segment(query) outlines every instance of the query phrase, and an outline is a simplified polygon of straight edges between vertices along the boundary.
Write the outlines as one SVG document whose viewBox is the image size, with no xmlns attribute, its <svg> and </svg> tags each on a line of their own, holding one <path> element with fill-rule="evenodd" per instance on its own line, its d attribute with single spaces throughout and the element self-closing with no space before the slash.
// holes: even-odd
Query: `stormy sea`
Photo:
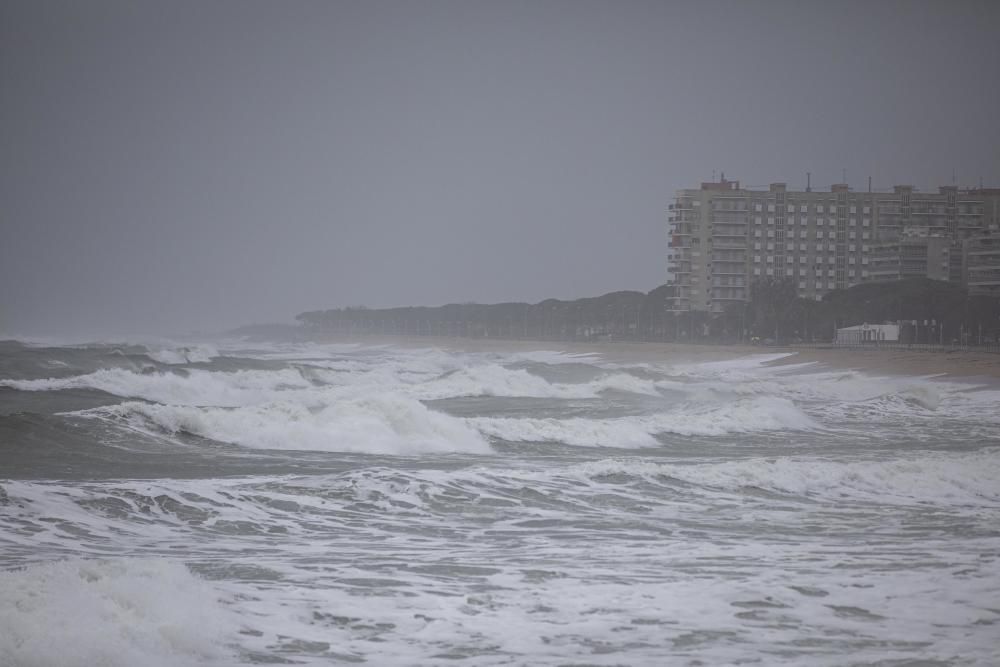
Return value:
<svg viewBox="0 0 1000 667">
<path fill-rule="evenodd" d="M 765 353 L 706 362 L 650 355 L 640 360 L 552 349 L 553 344 L 485 352 L 368 344 L 270 343 L 222 340 L 209 344 L 57 344 L 0 342 L 0 666 L 21 667 L 295 664 L 447 665 L 997 665 L 1000 656 L 1000 387 L 985 380 L 881 375 L 809 364 Z"/>
</svg>

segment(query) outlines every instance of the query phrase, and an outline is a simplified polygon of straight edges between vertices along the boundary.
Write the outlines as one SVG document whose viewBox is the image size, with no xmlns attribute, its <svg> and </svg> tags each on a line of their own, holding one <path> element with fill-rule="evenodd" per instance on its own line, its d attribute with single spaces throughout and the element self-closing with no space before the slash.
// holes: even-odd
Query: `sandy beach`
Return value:
<svg viewBox="0 0 1000 667">
<path fill-rule="evenodd" d="M 722 360 L 755 354 L 774 354 L 787 353 L 787 357 L 771 362 L 775 365 L 810 362 L 833 368 L 858 370 L 875 374 L 906 375 L 941 375 L 953 378 L 981 378 L 1000 379 L 1000 354 L 972 350 L 946 351 L 871 349 L 820 347 L 767 347 L 743 345 L 703 345 L 670 343 L 609 341 L 605 342 L 587 342 L 438 337 L 434 336 L 367 336 L 363 337 L 328 337 L 325 341 L 396 345 L 415 348 L 432 347 L 448 350 L 475 352 L 504 351 L 557 350 L 581 354 L 599 354 L 613 361 L 661 363 Z"/>
</svg>

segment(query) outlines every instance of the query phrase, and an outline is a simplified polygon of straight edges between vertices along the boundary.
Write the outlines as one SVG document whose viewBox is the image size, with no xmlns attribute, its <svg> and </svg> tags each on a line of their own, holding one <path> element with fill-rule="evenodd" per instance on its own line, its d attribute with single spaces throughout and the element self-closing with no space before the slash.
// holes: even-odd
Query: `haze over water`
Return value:
<svg viewBox="0 0 1000 667">
<path fill-rule="evenodd" d="M 805 364 L 771 365 L 779 353 L 714 361 L 572 353 L 522 347 L 483 353 L 354 344 L 270 344 L 218 341 L 188 346 L 111 344 L 51 347 L 7 342 L 0 345 L 0 664 L 16 666 L 312 664 L 437 665 L 657 665 L 732 664 L 805 665 L 996 665 L 1000 590 L 1000 387 L 928 378 L 878 376 Z"/>
</svg>

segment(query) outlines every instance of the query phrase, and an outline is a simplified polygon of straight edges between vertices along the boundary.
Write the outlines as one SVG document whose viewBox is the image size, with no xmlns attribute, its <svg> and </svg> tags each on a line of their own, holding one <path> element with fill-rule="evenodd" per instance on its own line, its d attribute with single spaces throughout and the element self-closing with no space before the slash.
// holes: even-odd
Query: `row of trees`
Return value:
<svg viewBox="0 0 1000 667">
<path fill-rule="evenodd" d="M 557 340 L 608 340 L 707 342 L 828 342 L 834 338 L 837 327 L 892 321 L 904 322 L 903 342 L 993 342 L 1000 336 L 1000 298 L 970 295 L 960 284 L 922 279 L 885 283 L 868 283 L 827 294 L 822 301 L 798 298 L 795 282 L 769 279 L 753 282 L 749 302 L 735 302 L 721 313 L 672 310 L 674 287 L 666 284 L 649 292 L 625 291 L 569 301 L 550 299 L 537 303 L 453 304 L 437 307 L 370 309 L 360 306 L 302 313 L 296 318 L 310 330 L 351 335 L 422 335 Z"/>
</svg>

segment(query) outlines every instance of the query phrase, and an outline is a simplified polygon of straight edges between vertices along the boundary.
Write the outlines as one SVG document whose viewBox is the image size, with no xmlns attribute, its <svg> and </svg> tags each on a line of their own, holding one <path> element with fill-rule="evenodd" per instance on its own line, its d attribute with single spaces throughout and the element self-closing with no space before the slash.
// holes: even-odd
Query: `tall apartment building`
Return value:
<svg viewBox="0 0 1000 667">
<path fill-rule="evenodd" d="M 987 295 L 1000 296 L 1000 230 L 972 237 L 964 240 L 964 261 L 965 281 L 971 293 Z"/>
<path fill-rule="evenodd" d="M 728 304 L 748 299 L 751 281 L 758 278 L 794 279 L 801 297 L 818 299 L 831 290 L 846 288 L 866 280 L 898 278 L 908 274 L 915 261 L 899 262 L 895 275 L 887 259 L 894 252 L 912 254 L 923 244 L 925 260 L 936 276 L 961 277 L 961 246 L 955 243 L 1000 225 L 1000 190 L 961 190 L 954 186 L 942 186 L 937 193 L 920 193 L 911 186 L 896 186 L 892 192 L 855 192 L 845 184 L 833 185 L 830 191 L 789 191 L 784 183 L 773 183 L 767 191 L 741 188 L 739 182 L 722 179 L 701 184 L 699 189 L 680 189 L 669 208 L 668 275 L 677 289 L 673 307 L 678 310 L 723 311 Z M 872 264 L 877 249 L 880 262 L 877 267 Z M 908 239 L 947 239 L 927 242 Z M 941 247 L 947 250 L 942 266 Z"/>
<path fill-rule="evenodd" d="M 962 275 L 961 268 L 962 249 L 961 242 L 956 242 L 945 236 L 904 235 L 896 239 L 877 242 L 872 247 L 867 277 L 870 281 L 890 281 L 916 277 L 923 277 L 939 280 L 954 280 L 960 283 Z"/>
</svg>

